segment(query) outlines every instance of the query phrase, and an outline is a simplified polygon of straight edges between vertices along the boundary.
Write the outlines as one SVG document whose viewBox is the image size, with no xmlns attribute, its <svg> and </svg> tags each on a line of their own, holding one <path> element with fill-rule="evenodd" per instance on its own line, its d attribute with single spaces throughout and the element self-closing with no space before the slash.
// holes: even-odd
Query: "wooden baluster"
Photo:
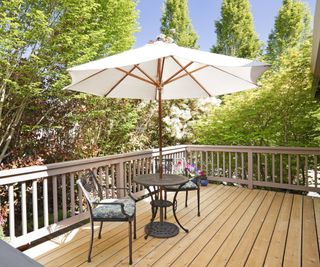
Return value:
<svg viewBox="0 0 320 267">
<path fill-rule="evenodd" d="M 146 174 L 147 173 L 146 170 L 146 160 L 144 157 L 142 160 L 142 174 Z"/>
<path fill-rule="evenodd" d="M 38 228 L 38 203 L 37 186 L 37 180 L 33 180 L 32 183 L 32 195 L 33 213 L 33 230 L 37 230 Z"/>
<path fill-rule="evenodd" d="M 116 171 L 117 177 L 116 175 L 117 181 L 117 187 L 124 188 L 126 186 L 124 180 L 124 169 L 123 162 L 119 162 L 121 163 L 116 164 Z M 127 191 L 125 190 L 121 190 L 117 192 L 117 197 L 125 197 L 127 195 Z M 113 165 L 112 165 L 113 167 L 115 166 Z"/>
<path fill-rule="evenodd" d="M 22 182 L 21 187 L 21 199 L 22 223 L 22 235 L 28 234 L 27 233 L 27 209 L 26 192 L 26 182 Z"/>
<path fill-rule="evenodd" d="M 217 172 L 218 175 L 216 176 L 221 177 L 220 174 L 220 156 L 218 151 L 217 154 L 217 164 L 218 174 Z"/>
<path fill-rule="evenodd" d="M 141 159 L 138 159 L 137 162 L 137 175 L 141 175 Z M 142 187 L 139 183 L 138 185 L 138 191 L 141 191 L 142 189 Z M 159 161 L 159 167 L 161 163 L 160 162 L 160 158 Z M 165 158 L 164 156 L 163 160 Z"/>
<path fill-rule="evenodd" d="M 79 212 L 82 213 L 83 211 L 83 198 L 82 191 L 79 185 L 77 185 L 78 189 L 78 193 L 79 205 Z M 78 179 L 79 178 L 79 174 L 77 174 Z"/>
<path fill-rule="evenodd" d="M 251 189 L 253 188 L 253 153 L 254 152 L 250 151 L 248 153 L 248 188 Z"/>
<path fill-rule="evenodd" d="M 283 184 L 283 156 L 284 155 L 280 154 L 280 164 L 279 162 L 280 166 L 280 183 Z"/>
<path fill-rule="evenodd" d="M 211 151 L 211 162 L 212 172 L 212 176 L 215 176 L 214 165 L 214 153 L 215 152 Z"/>
<path fill-rule="evenodd" d="M 314 155 L 314 174 L 315 188 L 319 187 L 318 186 L 318 180 L 317 175 L 318 177 L 317 172 L 317 155 Z"/>
<path fill-rule="evenodd" d="M 229 176 L 228 174 L 229 178 L 232 178 L 232 157 L 231 159 L 232 153 L 231 152 L 227 153 L 229 154 L 229 164 L 228 168 Z"/>
<path fill-rule="evenodd" d="M 291 157 L 289 153 L 288 156 L 288 182 L 291 186 L 292 183 L 291 182 Z"/>
<path fill-rule="evenodd" d="M 75 214 L 75 200 L 74 183 L 74 173 L 70 173 L 70 200 L 71 212 L 71 216 L 74 216 Z"/>
<path fill-rule="evenodd" d="M 308 157 L 306 154 L 305 158 L 304 175 L 305 176 L 304 179 L 303 184 L 304 186 L 308 186 Z"/>
<path fill-rule="evenodd" d="M 66 175 L 64 174 L 61 175 L 62 183 L 62 207 L 63 219 L 66 219 L 67 217 L 67 206 L 66 189 Z"/>
<path fill-rule="evenodd" d="M 299 179 L 300 169 L 299 171 L 300 167 L 299 169 L 300 165 L 300 162 L 299 155 L 296 155 L 296 177 L 295 182 L 298 186 L 299 184 Z"/>
<path fill-rule="evenodd" d="M 257 153 L 257 178 L 259 182 L 261 178 L 261 172 L 260 165 L 261 167 L 260 158 L 260 153 Z"/>
<path fill-rule="evenodd" d="M 105 167 L 105 182 L 107 190 L 106 191 L 106 198 L 110 198 L 110 187 L 112 187 L 111 185 L 112 181 L 110 180 L 110 176 L 111 177 L 109 173 L 110 173 L 110 166 L 108 165 L 106 166 Z"/>
<path fill-rule="evenodd" d="M 226 177 L 225 172 L 225 152 L 223 152 L 223 177 Z"/>
<path fill-rule="evenodd" d="M 244 154 L 242 151 L 241 156 L 241 162 L 242 174 L 241 172 L 242 178 L 240 179 L 245 179 L 245 167 L 244 158 Z"/>
<path fill-rule="evenodd" d="M 57 176 L 53 176 L 52 178 L 52 182 L 53 202 L 53 214 L 55 224 L 57 221 L 58 223 L 58 202 L 57 185 Z M 79 187 L 79 192 L 82 192 L 80 188 Z M 79 206 L 82 207 L 82 206 L 83 205 Z"/>
<path fill-rule="evenodd" d="M 272 154 L 272 180 L 274 184 L 275 182 L 275 154 Z"/>
<path fill-rule="evenodd" d="M 209 171 L 208 160 L 208 153 L 206 150 L 205 154 L 206 152 L 206 164 L 205 171 L 207 175 L 209 175 Z"/>
<path fill-rule="evenodd" d="M 131 165 L 131 161 L 129 161 L 129 163 L 128 161 L 126 165 L 127 167 L 127 171 L 128 179 L 129 189 L 131 193 L 132 191 L 132 176 Z"/>
<path fill-rule="evenodd" d="M 235 152 L 235 179 L 238 179 L 238 152 Z"/>
<path fill-rule="evenodd" d="M 114 198 L 115 196 L 115 191 L 114 193 L 115 189 L 114 190 L 115 186 L 115 168 L 114 164 L 112 165 L 111 166 L 111 189 L 112 187 L 111 193 L 111 197 Z M 119 185 L 117 182 L 117 187 L 119 187 Z"/>
<path fill-rule="evenodd" d="M 264 154 L 265 162 L 265 174 L 264 181 L 266 181 L 267 183 L 268 179 L 268 155 L 266 154 Z"/>
<path fill-rule="evenodd" d="M 44 226 L 47 227 L 49 226 L 49 216 L 48 199 L 48 179 L 46 178 L 44 178 L 43 183 L 43 202 L 44 222 Z"/>
<path fill-rule="evenodd" d="M 134 160 L 132 165 L 133 167 L 133 171 L 132 169 L 133 175 L 134 178 L 136 175 L 136 160 Z M 137 191 L 137 185 L 135 182 L 134 185 L 133 192 L 136 193 Z M 155 166 L 156 165 L 155 162 L 157 161 L 154 161 L 154 169 L 156 169 Z"/>
<path fill-rule="evenodd" d="M 11 183 L 11 185 L 9 185 L 9 200 L 8 198 L 9 204 L 9 230 L 10 238 L 12 241 L 15 237 L 15 218 L 14 201 L 14 187 Z"/>
</svg>

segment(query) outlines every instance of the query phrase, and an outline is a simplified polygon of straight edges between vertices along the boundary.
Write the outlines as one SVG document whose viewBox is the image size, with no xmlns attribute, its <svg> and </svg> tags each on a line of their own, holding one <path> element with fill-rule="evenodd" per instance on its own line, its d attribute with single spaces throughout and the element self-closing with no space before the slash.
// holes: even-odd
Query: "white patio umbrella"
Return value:
<svg viewBox="0 0 320 267">
<path fill-rule="evenodd" d="M 139 48 L 73 67 L 68 70 L 72 78 L 72 83 L 64 89 L 88 93 L 95 95 L 113 98 L 124 98 L 154 100 L 158 100 L 159 124 L 159 137 L 160 177 L 162 177 L 162 99 L 171 99 L 202 98 L 227 94 L 257 87 L 256 81 L 271 65 L 256 61 L 217 54 L 181 47 L 175 44 L 161 41 L 156 41 Z"/>
</svg>

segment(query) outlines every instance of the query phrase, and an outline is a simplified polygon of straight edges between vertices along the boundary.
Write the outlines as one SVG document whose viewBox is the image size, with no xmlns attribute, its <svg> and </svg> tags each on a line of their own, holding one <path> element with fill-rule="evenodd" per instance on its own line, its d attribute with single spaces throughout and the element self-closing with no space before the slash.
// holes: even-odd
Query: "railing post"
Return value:
<svg viewBox="0 0 320 267">
<path fill-rule="evenodd" d="M 122 188 L 126 186 L 125 184 L 124 177 L 125 179 L 124 172 L 124 166 L 123 162 L 120 162 L 116 164 L 116 181 L 117 187 L 118 187 Z M 119 197 L 124 197 L 124 190 L 120 190 L 117 192 Z"/>
<path fill-rule="evenodd" d="M 251 189 L 253 188 L 253 154 L 252 150 L 249 150 L 248 153 L 248 178 L 247 176 L 248 180 L 248 188 Z"/>
</svg>

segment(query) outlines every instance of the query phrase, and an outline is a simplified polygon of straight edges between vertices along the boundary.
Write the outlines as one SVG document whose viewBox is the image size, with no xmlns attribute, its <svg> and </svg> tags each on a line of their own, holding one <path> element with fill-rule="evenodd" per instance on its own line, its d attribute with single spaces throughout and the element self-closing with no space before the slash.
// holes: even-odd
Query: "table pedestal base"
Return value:
<svg viewBox="0 0 320 267">
<path fill-rule="evenodd" d="M 166 238 L 176 236 L 179 232 L 179 227 L 172 223 L 166 222 L 154 222 L 150 223 L 145 226 L 145 230 L 146 236 L 150 235 L 151 236 L 159 238 Z"/>
</svg>

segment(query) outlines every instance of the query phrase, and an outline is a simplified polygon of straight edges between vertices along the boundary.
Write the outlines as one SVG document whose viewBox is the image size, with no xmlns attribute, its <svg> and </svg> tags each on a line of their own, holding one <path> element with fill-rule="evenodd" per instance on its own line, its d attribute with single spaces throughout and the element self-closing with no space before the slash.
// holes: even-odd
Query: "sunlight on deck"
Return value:
<svg viewBox="0 0 320 267">
<path fill-rule="evenodd" d="M 160 239 L 149 237 L 146 241 L 144 237 L 144 225 L 150 221 L 150 199 L 145 199 L 137 203 L 137 239 L 133 243 L 133 265 L 138 266 L 261 266 L 320 266 L 319 257 L 320 209 L 320 199 L 303 196 L 263 190 L 250 190 L 243 188 L 218 185 L 210 185 L 201 189 L 201 216 L 197 217 L 196 206 L 197 200 L 195 192 L 189 193 L 189 207 L 184 207 L 184 193 L 179 194 L 178 216 L 182 224 L 191 231 L 187 234 L 182 231 L 175 237 L 167 239 Z M 25 253 L 46 266 L 128 266 L 128 240 L 127 223 L 105 223 L 101 240 L 94 238 L 93 257 L 91 264 L 86 263 L 90 234 L 90 228 L 88 224 L 30 249 Z M 174 222 L 171 210 L 168 213 L 168 221 Z"/>
</svg>

